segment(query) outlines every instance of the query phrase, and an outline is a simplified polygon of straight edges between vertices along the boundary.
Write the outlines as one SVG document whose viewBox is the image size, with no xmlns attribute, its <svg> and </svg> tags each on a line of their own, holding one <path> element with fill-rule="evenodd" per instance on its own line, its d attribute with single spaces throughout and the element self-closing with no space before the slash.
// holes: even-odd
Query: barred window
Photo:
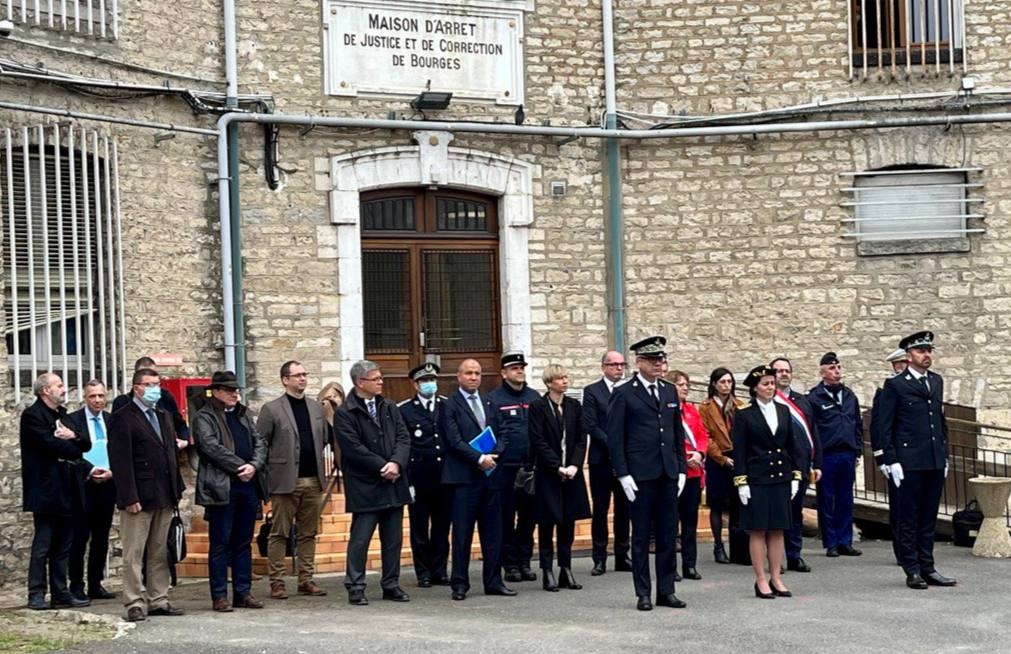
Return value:
<svg viewBox="0 0 1011 654">
<path fill-rule="evenodd" d="M 3 0 L 6 19 L 20 25 L 42 27 L 82 35 L 105 39 L 118 39 L 118 0 Z"/>
<path fill-rule="evenodd" d="M 917 72 L 953 73 L 965 71 L 964 0 L 850 0 L 851 77 L 868 77 L 871 72 L 889 72 L 895 75 Z"/>
</svg>

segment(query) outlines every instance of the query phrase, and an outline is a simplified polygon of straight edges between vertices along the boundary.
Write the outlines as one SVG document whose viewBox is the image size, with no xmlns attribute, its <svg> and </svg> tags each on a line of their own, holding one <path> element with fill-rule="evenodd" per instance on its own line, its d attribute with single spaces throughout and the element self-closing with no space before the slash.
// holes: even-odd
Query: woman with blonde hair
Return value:
<svg viewBox="0 0 1011 654">
<path fill-rule="evenodd" d="M 326 384 L 318 394 L 317 399 L 323 407 L 325 418 L 332 429 L 334 426 L 334 415 L 338 408 L 344 404 L 346 395 L 342 385 L 336 381 L 331 381 Z M 332 444 L 333 450 L 332 471 L 331 475 L 339 474 L 341 458 L 339 446 L 337 444 L 336 438 L 332 438 Z"/>
</svg>

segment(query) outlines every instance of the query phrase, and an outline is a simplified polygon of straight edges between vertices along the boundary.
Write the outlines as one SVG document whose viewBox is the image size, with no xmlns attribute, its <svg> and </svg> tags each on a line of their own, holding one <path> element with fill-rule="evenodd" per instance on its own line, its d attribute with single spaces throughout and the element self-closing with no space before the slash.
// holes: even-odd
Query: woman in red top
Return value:
<svg viewBox="0 0 1011 654">
<path fill-rule="evenodd" d="M 687 402 L 690 380 L 686 373 L 676 370 L 668 373 L 668 378 L 674 385 L 678 393 L 682 420 L 685 433 L 685 451 L 688 467 L 685 487 L 678 500 L 678 511 L 680 522 L 682 573 L 684 579 L 700 580 L 701 576 L 696 569 L 697 555 L 697 544 L 696 539 L 701 493 L 705 483 L 705 472 L 704 463 L 708 446 L 709 436 L 696 405 Z"/>
</svg>

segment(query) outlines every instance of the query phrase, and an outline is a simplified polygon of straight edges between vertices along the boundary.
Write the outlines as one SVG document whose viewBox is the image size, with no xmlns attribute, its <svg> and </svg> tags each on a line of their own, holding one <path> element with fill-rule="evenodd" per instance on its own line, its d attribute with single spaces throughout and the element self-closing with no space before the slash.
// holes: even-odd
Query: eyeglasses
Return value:
<svg viewBox="0 0 1011 654">
<path fill-rule="evenodd" d="M 602 364 L 607 367 L 619 367 L 623 368 L 627 367 L 627 364 L 623 362 L 610 362 Z"/>
<path fill-rule="evenodd" d="M 383 383 L 383 379 L 382 375 L 377 377 L 371 378 L 361 378 L 361 381 L 371 382 L 372 383 Z"/>
</svg>

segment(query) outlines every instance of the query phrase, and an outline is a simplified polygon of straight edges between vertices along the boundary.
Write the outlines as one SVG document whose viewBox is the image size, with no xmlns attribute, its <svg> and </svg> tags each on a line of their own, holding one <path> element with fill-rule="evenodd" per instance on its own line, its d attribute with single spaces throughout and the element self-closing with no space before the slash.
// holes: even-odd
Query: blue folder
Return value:
<svg viewBox="0 0 1011 654">
<path fill-rule="evenodd" d="M 497 440 L 491 428 L 486 426 L 482 432 L 476 437 L 469 441 L 469 446 L 481 454 L 487 454 L 493 451 L 497 443 Z M 490 475 L 494 469 L 485 470 L 485 475 Z"/>
<path fill-rule="evenodd" d="M 104 439 L 96 439 L 93 443 L 91 450 L 83 454 L 83 458 L 92 464 L 94 467 L 106 469 L 110 469 L 110 465 L 108 455 L 108 448 L 107 450 L 108 441 Z"/>
</svg>

